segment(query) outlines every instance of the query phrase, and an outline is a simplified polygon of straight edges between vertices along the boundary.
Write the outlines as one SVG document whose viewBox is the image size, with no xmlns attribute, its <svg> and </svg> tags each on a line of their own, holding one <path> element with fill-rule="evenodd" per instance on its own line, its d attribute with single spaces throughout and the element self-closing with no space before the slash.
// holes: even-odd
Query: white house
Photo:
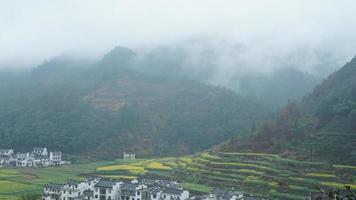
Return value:
<svg viewBox="0 0 356 200">
<path fill-rule="evenodd" d="M 147 185 L 138 183 L 134 181 L 130 183 L 125 183 L 121 185 L 121 200 L 144 200 L 148 199 L 149 196 L 148 189 Z"/>
<path fill-rule="evenodd" d="M 50 152 L 49 160 L 51 161 L 53 165 L 59 165 L 61 164 L 62 156 L 61 152 Z"/>
<path fill-rule="evenodd" d="M 161 195 L 161 199 L 166 200 L 185 200 L 189 198 L 189 192 L 185 190 L 169 188 L 165 188 L 162 192 Z"/>
<path fill-rule="evenodd" d="M 135 153 L 128 153 L 124 152 L 123 155 L 124 160 L 134 160 L 135 158 Z"/>
<path fill-rule="evenodd" d="M 0 156 L 12 156 L 14 152 L 13 149 L 0 149 Z"/>
<path fill-rule="evenodd" d="M 162 192 L 162 188 L 158 187 L 152 187 L 148 188 L 148 191 L 149 199 L 154 200 L 159 200 L 161 197 Z"/>
<path fill-rule="evenodd" d="M 260 198 L 249 196 L 245 196 L 242 192 L 236 191 L 227 191 L 218 189 L 214 189 L 210 194 L 203 196 L 202 200 L 260 200 Z"/>
<path fill-rule="evenodd" d="M 43 196 L 43 200 L 60 200 L 61 191 L 63 186 L 64 185 L 56 184 L 48 184 L 44 187 Z"/>
<path fill-rule="evenodd" d="M 87 182 L 83 182 L 72 180 L 66 181 L 62 188 L 61 196 L 61 200 L 72 200 L 81 198 L 81 197 L 86 189 L 87 190 L 89 188 L 89 184 Z"/>
<path fill-rule="evenodd" d="M 48 156 L 48 151 L 46 147 L 34 147 L 33 150 L 33 154 L 37 156 Z"/>
<path fill-rule="evenodd" d="M 100 180 L 99 182 L 94 185 L 94 199 L 99 200 L 119 200 L 119 197 L 120 185 L 123 183 L 121 182 L 106 180 Z"/>
</svg>

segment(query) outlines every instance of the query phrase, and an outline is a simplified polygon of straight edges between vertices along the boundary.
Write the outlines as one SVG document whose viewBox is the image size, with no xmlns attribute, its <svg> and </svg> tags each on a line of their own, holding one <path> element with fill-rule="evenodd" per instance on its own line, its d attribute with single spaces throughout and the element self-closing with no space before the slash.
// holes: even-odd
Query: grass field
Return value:
<svg viewBox="0 0 356 200">
<path fill-rule="evenodd" d="M 58 183 L 62 183 L 68 179 L 82 179 L 86 176 L 94 175 L 105 178 L 118 179 L 132 179 L 143 176 L 154 177 L 169 177 L 181 180 L 186 189 L 199 193 L 205 193 L 210 191 L 215 187 L 240 190 L 257 195 L 266 196 L 271 199 L 296 200 L 306 199 L 309 192 L 317 188 L 342 188 L 347 185 L 356 190 L 356 166 L 335 165 L 319 162 L 305 162 L 283 158 L 277 155 L 271 154 L 245 153 L 224 153 L 214 154 L 205 152 L 194 156 L 175 157 L 154 159 L 138 159 L 133 161 L 117 160 L 109 162 L 100 162 L 59 167 L 42 168 L 34 169 L 0 169 L 0 200 L 11 199 L 19 199 L 23 194 L 30 193 L 40 193 L 44 185 L 51 182 Z"/>
</svg>

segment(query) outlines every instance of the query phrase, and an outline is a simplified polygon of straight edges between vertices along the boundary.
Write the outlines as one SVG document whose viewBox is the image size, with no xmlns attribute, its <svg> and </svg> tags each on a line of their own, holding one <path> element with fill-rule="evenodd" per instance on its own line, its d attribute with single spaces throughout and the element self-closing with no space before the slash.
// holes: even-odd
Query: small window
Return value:
<svg viewBox="0 0 356 200">
<path fill-rule="evenodd" d="M 155 200 L 157 198 L 157 194 L 154 194 L 153 197 Z"/>
<path fill-rule="evenodd" d="M 137 191 L 137 195 L 140 195 L 140 191 Z"/>
<path fill-rule="evenodd" d="M 165 198 L 166 198 L 166 195 L 162 196 Z"/>
<path fill-rule="evenodd" d="M 98 198 L 98 195 L 95 195 L 95 198 Z"/>
</svg>

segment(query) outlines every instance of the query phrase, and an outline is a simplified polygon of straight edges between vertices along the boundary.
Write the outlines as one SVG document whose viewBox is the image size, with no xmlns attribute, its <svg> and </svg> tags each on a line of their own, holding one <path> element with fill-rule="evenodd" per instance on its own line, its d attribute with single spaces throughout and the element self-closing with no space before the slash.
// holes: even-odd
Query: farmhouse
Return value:
<svg viewBox="0 0 356 200">
<path fill-rule="evenodd" d="M 44 191 L 43 200 L 60 200 L 60 196 L 61 190 L 63 186 L 64 185 L 56 184 L 49 184 L 45 186 Z"/>
<path fill-rule="evenodd" d="M 260 198 L 256 197 L 244 194 L 244 193 L 236 191 L 227 191 L 219 189 L 214 189 L 210 194 L 206 195 L 201 198 L 203 200 L 263 200 Z"/>
<path fill-rule="evenodd" d="M 0 149 L 0 156 L 12 156 L 14 152 L 13 149 Z"/>
<path fill-rule="evenodd" d="M 190 192 L 179 189 L 167 188 L 166 188 L 162 191 L 161 196 L 161 198 L 164 200 L 175 200 L 188 199 L 189 197 L 189 193 Z"/>
<path fill-rule="evenodd" d="M 46 147 L 41 148 L 39 147 L 34 147 L 33 150 L 33 154 L 37 156 L 48 156 L 48 152 Z"/>
<path fill-rule="evenodd" d="M 124 152 L 123 155 L 123 159 L 126 160 L 135 160 L 135 157 L 136 159 L 135 153 L 128 153 Z"/>
<path fill-rule="evenodd" d="M 122 182 L 118 182 L 109 180 L 100 180 L 99 182 L 95 184 L 94 189 L 94 199 L 105 200 L 117 200 L 119 196 L 120 184 L 121 186 Z"/>
<path fill-rule="evenodd" d="M 133 181 L 135 182 L 130 183 L 126 183 L 121 186 L 121 200 L 147 200 L 148 198 L 147 185 L 138 183 L 138 182 Z"/>
</svg>

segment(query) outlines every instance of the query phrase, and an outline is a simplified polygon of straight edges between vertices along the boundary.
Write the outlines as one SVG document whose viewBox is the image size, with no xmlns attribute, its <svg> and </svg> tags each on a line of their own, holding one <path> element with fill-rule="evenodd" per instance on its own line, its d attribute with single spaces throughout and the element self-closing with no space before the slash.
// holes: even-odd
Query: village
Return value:
<svg viewBox="0 0 356 200">
<path fill-rule="evenodd" d="M 69 180 L 62 184 L 48 184 L 44 187 L 43 194 L 43 200 L 186 200 L 190 199 L 203 200 L 262 200 L 262 199 L 236 191 L 229 191 L 218 189 L 213 190 L 210 194 L 201 195 L 197 195 L 187 190 L 185 190 L 179 182 L 171 179 L 145 179 L 145 178 L 130 180 L 132 181 L 124 180 L 107 179 L 96 177 L 88 177 L 83 181 Z M 133 152 L 128 153 L 124 152 L 123 155 L 123 160 L 135 160 L 137 155 Z"/>
<path fill-rule="evenodd" d="M 125 181 L 95 178 L 87 178 L 83 181 L 70 180 L 62 184 L 50 184 L 46 185 L 43 191 L 43 200 L 186 200 L 190 199 L 203 200 L 262 200 L 261 198 L 255 197 L 236 191 L 229 191 L 217 189 L 213 190 L 210 194 L 200 195 L 193 194 L 189 191 L 184 189 L 179 182 L 172 180 L 167 180 L 137 179 L 130 181 Z"/>
<path fill-rule="evenodd" d="M 59 151 L 51 151 L 49 152 L 46 147 L 38 148 L 40 147 L 37 147 L 33 148 L 32 152 L 21 153 L 19 152 L 15 154 L 13 149 L 0 149 L 0 168 L 4 168 L 25 167 L 40 167 L 57 166 L 61 165 L 70 164 L 70 162 L 68 161 L 63 161 L 62 158 L 62 153 Z"/>
</svg>

